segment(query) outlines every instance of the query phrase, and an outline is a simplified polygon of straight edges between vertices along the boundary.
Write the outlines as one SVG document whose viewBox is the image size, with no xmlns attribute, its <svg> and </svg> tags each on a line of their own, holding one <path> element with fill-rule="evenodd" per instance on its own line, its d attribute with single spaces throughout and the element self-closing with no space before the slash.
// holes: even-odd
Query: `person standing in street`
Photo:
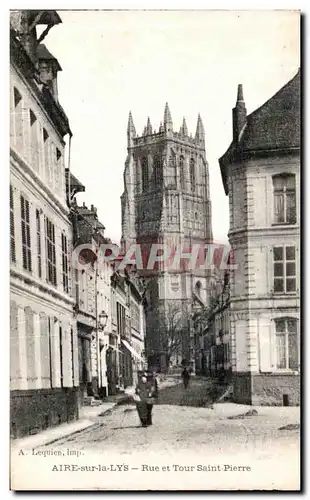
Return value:
<svg viewBox="0 0 310 500">
<path fill-rule="evenodd" d="M 189 384 L 190 378 L 190 374 L 187 368 L 188 367 L 184 367 L 184 368 L 181 375 L 183 382 L 184 387 L 186 390 Z"/>
<path fill-rule="evenodd" d="M 137 410 L 142 426 L 145 427 L 152 425 L 152 412 L 154 401 L 158 396 L 158 389 L 157 382 L 154 377 L 153 373 L 145 372 L 138 372 L 138 381 L 135 392 L 138 400 L 136 400 L 136 406 Z"/>
</svg>

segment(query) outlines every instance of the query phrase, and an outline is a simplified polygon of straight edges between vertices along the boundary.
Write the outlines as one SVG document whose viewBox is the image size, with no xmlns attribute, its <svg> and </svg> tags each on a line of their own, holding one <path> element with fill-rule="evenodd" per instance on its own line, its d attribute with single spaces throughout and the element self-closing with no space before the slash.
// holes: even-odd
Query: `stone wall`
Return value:
<svg viewBox="0 0 310 500">
<path fill-rule="evenodd" d="M 65 388 L 18 391 L 11 391 L 10 405 L 11 437 L 18 438 L 37 433 L 49 427 L 72 421 L 79 418 L 78 401 L 78 388 Z"/>
<path fill-rule="evenodd" d="M 252 374 L 244 372 L 243 373 L 233 374 L 232 378 L 233 388 L 233 401 L 240 404 L 249 404 L 257 406 L 300 406 L 300 379 L 299 375 L 287 374 Z"/>
<path fill-rule="evenodd" d="M 284 404 L 285 394 L 288 398 L 288 406 L 299 406 L 300 402 L 300 379 L 299 375 L 283 374 L 264 374 L 262 375 L 256 375 L 252 377 L 252 404 L 264 406 L 283 406 Z"/>
</svg>

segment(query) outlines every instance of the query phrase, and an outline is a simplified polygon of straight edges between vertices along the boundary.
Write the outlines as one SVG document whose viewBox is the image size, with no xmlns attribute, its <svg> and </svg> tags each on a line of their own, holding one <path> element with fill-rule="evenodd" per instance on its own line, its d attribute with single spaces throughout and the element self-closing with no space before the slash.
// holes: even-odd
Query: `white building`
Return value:
<svg viewBox="0 0 310 500">
<path fill-rule="evenodd" d="M 300 220 L 300 72 L 260 108 L 247 116 L 241 85 L 239 86 L 236 106 L 233 111 L 233 142 L 220 160 L 224 189 L 229 198 L 230 216 L 229 240 L 232 247 L 236 270 L 231 273 L 230 293 L 231 319 L 230 327 L 234 396 L 236 401 L 254 404 L 299 404 L 299 389 L 300 345 L 299 336 L 300 278 L 299 274 Z"/>
<path fill-rule="evenodd" d="M 36 28 L 38 24 L 52 26 L 62 21 L 55 11 L 27 11 L 13 12 L 11 21 L 10 126 L 10 215 L 11 261 L 10 274 L 11 358 L 10 369 L 11 391 L 11 432 L 14 437 L 30 434 L 57 423 L 65 422 L 78 417 L 77 391 L 78 381 L 78 364 L 76 323 L 73 317 L 73 304 L 68 256 L 71 246 L 72 236 L 67 207 L 64 157 L 65 149 L 64 137 L 71 134 L 67 117 L 58 102 L 57 87 L 57 72 L 61 69 L 58 62 L 37 39 Z"/>
</svg>

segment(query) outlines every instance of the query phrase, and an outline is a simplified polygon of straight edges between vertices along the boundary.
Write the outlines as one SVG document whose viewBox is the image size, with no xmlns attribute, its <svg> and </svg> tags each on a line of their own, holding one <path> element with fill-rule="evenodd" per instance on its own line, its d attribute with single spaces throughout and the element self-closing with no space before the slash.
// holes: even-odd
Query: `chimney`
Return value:
<svg viewBox="0 0 310 500">
<path fill-rule="evenodd" d="M 237 99 L 235 108 L 233 108 L 233 140 L 236 144 L 239 142 L 242 132 L 247 122 L 247 112 L 243 96 L 243 91 L 242 84 L 238 85 Z"/>
</svg>

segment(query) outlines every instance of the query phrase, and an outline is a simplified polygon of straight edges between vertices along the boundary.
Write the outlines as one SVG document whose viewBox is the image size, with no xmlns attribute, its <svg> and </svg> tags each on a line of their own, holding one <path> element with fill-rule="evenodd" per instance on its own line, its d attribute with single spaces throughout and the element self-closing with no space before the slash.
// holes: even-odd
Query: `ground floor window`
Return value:
<svg viewBox="0 0 310 500">
<path fill-rule="evenodd" d="M 296 371 L 298 370 L 298 342 L 297 327 L 298 329 L 297 319 L 293 318 L 280 318 L 275 321 L 276 339 L 277 369 L 288 369 Z"/>
</svg>

